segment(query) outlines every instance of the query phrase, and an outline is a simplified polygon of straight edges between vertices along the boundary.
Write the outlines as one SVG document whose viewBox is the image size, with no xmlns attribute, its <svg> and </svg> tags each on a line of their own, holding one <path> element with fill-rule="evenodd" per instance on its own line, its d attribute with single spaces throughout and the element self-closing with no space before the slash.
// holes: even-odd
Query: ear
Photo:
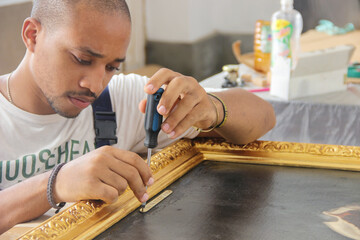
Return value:
<svg viewBox="0 0 360 240">
<path fill-rule="evenodd" d="M 23 24 L 22 31 L 22 38 L 24 43 L 26 47 L 29 51 L 34 52 L 35 48 L 41 29 L 41 23 L 34 18 L 26 18 Z"/>
</svg>

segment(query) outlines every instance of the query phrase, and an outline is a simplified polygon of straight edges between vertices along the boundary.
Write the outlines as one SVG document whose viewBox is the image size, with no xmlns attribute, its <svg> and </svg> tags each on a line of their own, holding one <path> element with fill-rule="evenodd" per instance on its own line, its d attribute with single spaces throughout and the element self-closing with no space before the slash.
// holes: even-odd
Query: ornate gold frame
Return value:
<svg viewBox="0 0 360 240">
<path fill-rule="evenodd" d="M 221 139 L 209 139 L 200 138 L 192 140 L 181 140 L 168 147 L 152 156 L 151 168 L 154 174 L 155 184 L 148 189 L 150 197 L 154 196 L 198 164 L 205 160 L 258 164 L 302 167 L 336 169 L 343 170 L 360 171 L 360 147 L 297 143 L 281 142 L 258 141 L 245 145 L 236 145 L 225 142 Z M 58 214 L 49 219 L 20 237 L 20 239 L 88 239 L 93 238 L 120 220 L 140 206 L 140 202 L 135 199 L 132 191 L 128 190 L 113 204 L 109 205 L 99 201 L 82 201 L 75 204 Z"/>
</svg>

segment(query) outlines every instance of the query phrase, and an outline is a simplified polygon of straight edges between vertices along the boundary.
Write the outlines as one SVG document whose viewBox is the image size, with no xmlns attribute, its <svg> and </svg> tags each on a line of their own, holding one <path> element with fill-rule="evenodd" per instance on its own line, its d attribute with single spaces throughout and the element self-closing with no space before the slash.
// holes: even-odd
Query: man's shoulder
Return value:
<svg viewBox="0 0 360 240">
<path fill-rule="evenodd" d="M 113 109 L 117 109 L 121 108 L 125 106 L 134 106 L 138 104 L 141 100 L 146 98 L 146 94 L 144 91 L 144 87 L 149 78 L 135 74 L 129 74 L 127 75 L 121 74 L 117 75 L 115 74 L 108 85 Z"/>
<path fill-rule="evenodd" d="M 134 88 L 143 87 L 146 83 L 148 80 L 148 78 L 147 77 L 135 74 L 125 74 L 127 75 L 120 73 L 122 74 L 114 75 L 112 78 L 109 83 L 109 87 L 112 91 L 114 89 L 118 90 L 122 90 L 126 91 Z"/>
</svg>

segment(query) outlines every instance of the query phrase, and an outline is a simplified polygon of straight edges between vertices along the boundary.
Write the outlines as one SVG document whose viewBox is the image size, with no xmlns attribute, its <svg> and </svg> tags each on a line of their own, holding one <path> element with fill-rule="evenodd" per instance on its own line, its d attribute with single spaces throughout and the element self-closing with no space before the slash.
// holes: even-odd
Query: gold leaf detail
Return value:
<svg viewBox="0 0 360 240">
<path fill-rule="evenodd" d="M 77 226 L 94 215 L 96 213 L 103 207 L 104 203 L 101 201 L 82 201 L 47 220 L 44 224 L 40 226 L 33 229 L 23 237 L 19 239 L 54 239 L 55 239 L 69 231 L 73 227 Z"/>
<path fill-rule="evenodd" d="M 210 148 L 213 150 L 220 150 L 224 149 L 234 151 L 248 151 L 267 152 L 290 153 L 305 153 L 315 155 L 331 156 L 346 157 L 351 157 L 360 158 L 360 147 L 344 146 L 320 144 L 299 143 L 283 142 L 261 141 L 255 141 L 245 145 L 238 145 L 226 142 L 225 140 L 220 138 L 211 139 L 201 138 L 193 140 L 193 142 L 197 148 L 202 149 Z"/>
</svg>

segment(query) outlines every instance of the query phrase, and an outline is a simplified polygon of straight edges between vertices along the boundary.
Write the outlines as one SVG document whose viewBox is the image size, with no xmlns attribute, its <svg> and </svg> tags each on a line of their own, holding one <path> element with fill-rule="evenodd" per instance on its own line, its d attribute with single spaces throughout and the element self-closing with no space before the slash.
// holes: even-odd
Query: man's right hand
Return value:
<svg viewBox="0 0 360 240">
<path fill-rule="evenodd" d="M 118 198 L 126 189 L 128 184 L 140 202 L 146 202 L 149 197 L 146 191 L 145 185 L 149 186 L 154 182 L 150 168 L 140 156 L 132 152 L 122 150 L 109 146 L 104 146 L 66 164 L 62 167 L 57 176 L 54 187 L 54 199 L 56 203 L 63 202 L 75 202 L 80 200 L 93 199 L 100 199 L 108 203 L 115 202 Z"/>
</svg>

